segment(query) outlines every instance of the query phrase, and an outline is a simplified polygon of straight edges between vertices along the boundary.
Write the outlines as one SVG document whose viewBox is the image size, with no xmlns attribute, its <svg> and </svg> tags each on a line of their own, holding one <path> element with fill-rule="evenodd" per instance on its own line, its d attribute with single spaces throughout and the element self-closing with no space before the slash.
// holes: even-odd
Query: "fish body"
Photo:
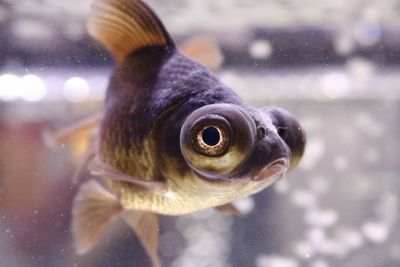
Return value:
<svg viewBox="0 0 400 267">
<path fill-rule="evenodd" d="M 94 153 L 88 167 L 97 179 L 89 181 L 82 185 L 74 203 L 72 228 L 78 253 L 83 254 L 92 249 L 115 218 L 122 217 L 137 235 L 151 259 L 154 266 L 161 266 L 157 254 L 157 235 L 158 223 L 156 214 L 181 215 L 212 207 L 225 207 L 224 210 L 234 210 L 230 202 L 260 191 L 284 176 L 287 171 L 297 165 L 303 153 L 305 142 L 305 135 L 299 123 L 286 111 L 273 107 L 257 109 L 244 102 L 234 91 L 222 84 L 210 70 L 178 51 L 172 39 L 156 15 L 140 0 L 95 0 L 93 6 L 88 28 L 91 35 L 108 49 L 117 61 L 117 66 L 113 72 L 106 94 L 104 110 L 95 143 Z"/>
<path fill-rule="evenodd" d="M 180 151 L 180 134 L 185 118 L 200 107 L 223 102 L 237 106 L 246 111 L 254 121 L 255 127 L 266 127 L 258 111 L 248 106 L 230 89 L 221 84 L 212 72 L 177 51 L 168 52 L 161 62 L 149 62 L 148 69 L 143 69 L 143 65 L 135 66 L 135 62 L 141 62 L 141 58 L 151 57 L 154 52 L 145 50 L 133 55 L 116 70 L 111 80 L 105 106 L 105 113 L 100 133 L 101 147 L 99 156 L 102 160 L 129 175 L 137 176 L 150 181 L 162 181 L 166 183 L 165 187 L 150 191 L 125 182 L 110 180 L 110 186 L 127 209 L 145 210 L 170 215 L 185 214 L 206 208 L 218 206 L 261 190 L 271 183 L 272 179 L 252 183 L 248 183 L 249 178 L 264 164 L 257 166 L 251 165 L 249 170 L 244 172 L 247 177 L 239 177 L 212 182 L 202 180 L 193 172 Z M 286 147 L 282 145 L 282 155 L 289 155 L 290 151 L 285 151 Z M 137 75 L 143 71 L 149 75 L 144 76 Z M 120 90 L 120 94 L 111 90 Z"/>
</svg>

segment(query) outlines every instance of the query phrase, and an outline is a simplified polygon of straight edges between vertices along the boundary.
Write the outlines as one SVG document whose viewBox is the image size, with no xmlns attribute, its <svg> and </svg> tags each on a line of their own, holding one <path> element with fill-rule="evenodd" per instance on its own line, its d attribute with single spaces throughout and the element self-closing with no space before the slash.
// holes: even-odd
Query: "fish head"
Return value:
<svg viewBox="0 0 400 267">
<path fill-rule="evenodd" d="M 180 146 L 183 157 L 195 175 L 200 179 L 215 184 L 233 186 L 237 190 L 243 190 L 243 194 L 250 194 L 261 190 L 284 176 L 287 171 L 295 167 L 303 154 L 305 143 L 305 135 L 299 123 L 285 110 L 272 107 L 263 108 L 258 110 L 233 104 L 220 103 L 203 106 L 192 112 L 186 119 L 181 129 L 180 138 Z"/>
</svg>

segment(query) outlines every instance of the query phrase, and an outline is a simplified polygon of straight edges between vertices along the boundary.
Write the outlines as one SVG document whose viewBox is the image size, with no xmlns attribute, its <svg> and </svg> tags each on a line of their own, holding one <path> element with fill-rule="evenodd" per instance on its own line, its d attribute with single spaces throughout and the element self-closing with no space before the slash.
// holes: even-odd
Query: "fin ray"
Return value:
<svg viewBox="0 0 400 267">
<path fill-rule="evenodd" d="M 82 185 L 77 195 L 74 200 L 73 210 L 72 229 L 73 236 L 75 243 L 75 247 L 78 254 L 81 255 L 88 253 L 98 242 L 103 236 L 111 225 L 113 220 L 122 212 L 122 208 L 116 197 L 101 186 L 98 182 L 91 180 Z"/>
<path fill-rule="evenodd" d="M 103 117 L 103 113 L 95 113 L 97 114 L 90 115 L 79 120 L 67 126 L 57 130 L 56 131 L 46 130 L 43 134 L 44 143 L 51 148 L 56 148 L 70 141 L 76 135 L 82 132 L 89 130 L 93 130 L 99 127 Z"/>
<path fill-rule="evenodd" d="M 104 8 L 104 14 L 98 14 L 99 18 L 103 21 L 109 20 L 108 22 L 113 25 L 116 26 L 115 30 L 116 32 L 120 31 L 120 33 L 124 36 L 130 34 L 130 30 L 131 28 L 138 33 L 139 36 L 142 36 L 143 39 L 148 42 L 155 41 L 153 40 L 146 40 L 146 37 L 152 37 L 150 36 L 146 36 L 141 29 L 142 26 L 140 24 L 139 26 L 132 23 L 129 19 L 130 19 L 128 15 L 112 7 L 105 5 L 101 7 Z M 118 23 L 119 21 L 118 17 L 119 17 L 124 19 L 126 24 L 122 24 Z M 111 13 L 115 16 L 110 16 L 112 15 L 109 13 Z M 122 27 L 118 29 L 118 26 Z"/>
<path fill-rule="evenodd" d="M 151 9 L 140 0 L 95 0 L 92 5 L 92 9 L 87 26 L 89 34 L 107 48 L 116 60 L 120 63 L 130 54 L 139 49 L 150 46 L 161 46 L 173 48 L 174 46 L 173 42 L 162 23 Z"/>
<path fill-rule="evenodd" d="M 155 15 L 150 12 L 149 12 L 148 8 L 144 8 L 144 6 L 138 5 L 137 8 L 142 11 L 142 12 L 147 14 L 148 15 L 144 17 L 144 21 L 147 21 L 153 28 L 158 34 L 158 35 L 163 36 L 165 33 L 160 30 L 160 28 L 154 23 L 156 22 L 151 19 L 150 18 Z M 132 12 L 132 14 L 135 9 L 131 4 L 132 9 L 130 9 Z"/>
<path fill-rule="evenodd" d="M 125 210 L 123 217 L 126 222 L 135 233 L 149 257 L 152 263 L 153 267 L 161 267 L 161 265 L 157 250 L 158 246 L 159 224 L 157 215 L 153 213 L 147 212 L 138 211 L 130 210 Z"/>
<path fill-rule="evenodd" d="M 105 177 L 119 181 L 129 182 L 147 189 L 158 189 L 165 186 L 165 182 L 159 181 L 152 181 L 146 180 L 126 174 L 120 171 L 114 167 L 104 162 L 97 158 L 94 158 L 90 163 L 88 167 L 92 175 L 98 176 Z"/>
</svg>

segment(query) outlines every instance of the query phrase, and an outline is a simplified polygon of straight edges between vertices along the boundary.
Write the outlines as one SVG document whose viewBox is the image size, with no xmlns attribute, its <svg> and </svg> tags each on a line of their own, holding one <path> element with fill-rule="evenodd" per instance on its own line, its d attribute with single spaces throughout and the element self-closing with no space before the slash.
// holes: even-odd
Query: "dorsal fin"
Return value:
<svg viewBox="0 0 400 267">
<path fill-rule="evenodd" d="M 139 0 L 94 0 L 91 12 L 87 26 L 90 35 L 108 49 L 118 63 L 122 63 L 128 55 L 142 48 L 153 46 L 163 46 L 167 48 L 173 48 L 174 44 L 171 38 L 162 23 L 153 11 L 145 4 Z"/>
</svg>

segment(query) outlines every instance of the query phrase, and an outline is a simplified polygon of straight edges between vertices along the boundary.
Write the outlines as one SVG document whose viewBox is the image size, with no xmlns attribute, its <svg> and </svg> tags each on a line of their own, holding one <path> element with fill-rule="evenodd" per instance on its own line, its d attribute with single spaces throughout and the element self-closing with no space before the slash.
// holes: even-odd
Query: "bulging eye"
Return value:
<svg viewBox="0 0 400 267">
<path fill-rule="evenodd" d="M 181 151 L 186 161 L 192 169 L 203 176 L 210 178 L 224 178 L 232 175 L 243 166 L 254 149 L 254 145 L 256 132 L 254 123 L 242 110 L 235 106 L 230 104 L 213 104 L 205 106 L 194 111 L 186 120 L 181 130 Z"/>
</svg>

